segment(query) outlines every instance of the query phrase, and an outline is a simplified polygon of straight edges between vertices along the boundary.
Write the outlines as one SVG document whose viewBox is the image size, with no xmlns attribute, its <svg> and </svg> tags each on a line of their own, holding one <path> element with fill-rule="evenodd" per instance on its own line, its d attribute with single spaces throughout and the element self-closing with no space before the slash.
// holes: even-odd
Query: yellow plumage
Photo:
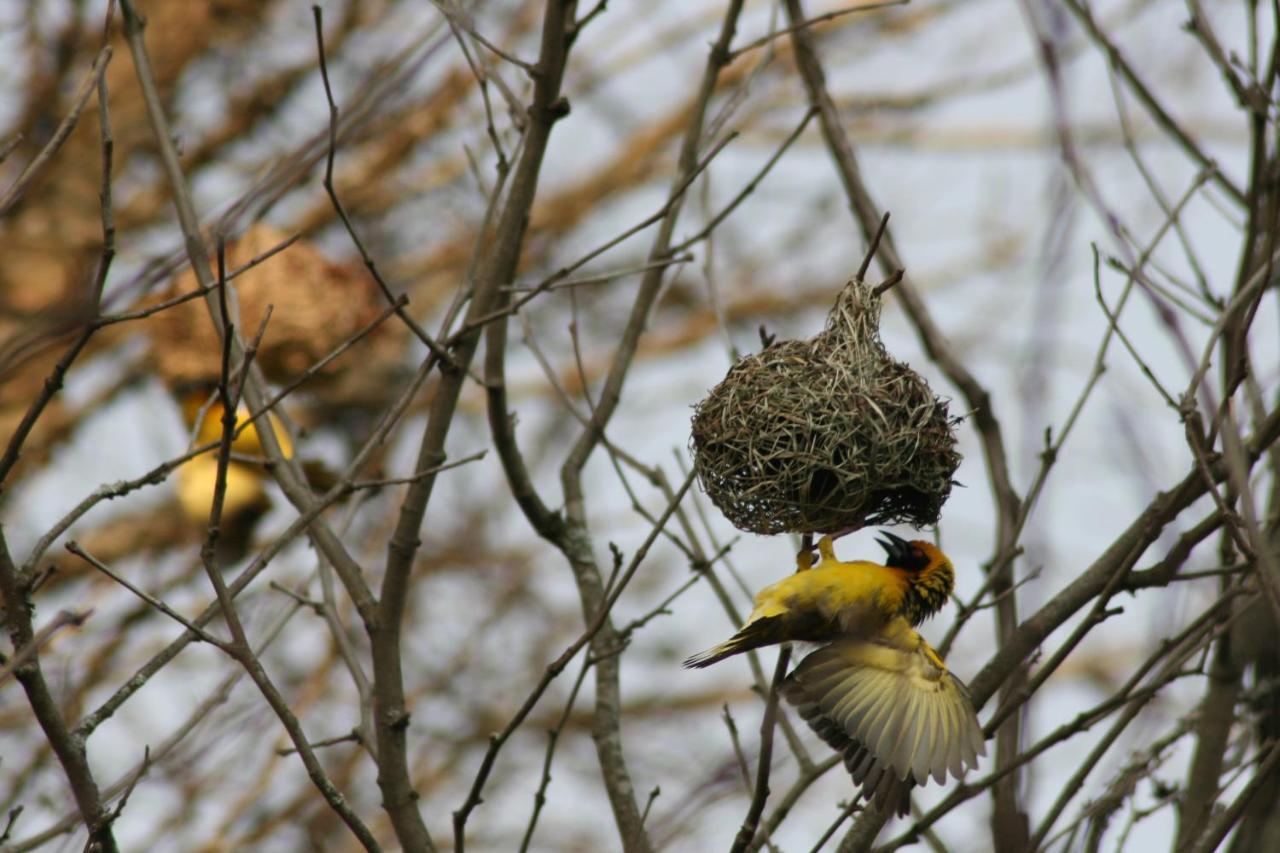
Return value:
<svg viewBox="0 0 1280 853">
<path fill-rule="evenodd" d="M 195 432 L 195 443 L 199 444 L 220 441 L 223 428 L 222 422 L 223 408 L 215 397 L 210 401 L 202 392 L 185 395 L 182 401 L 183 416 L 189 427 L 194 425 L 199 417 L 199 425 Z M 264 456 L 265 452 L 257 429 L 270 418 L 272 428 L 285 456 L 292 457 L 292 447 L 287 431 L 273 413 L 269 413 L 266 417 L 257 418 L 252 425 L 239 431 L 232 443 L 232 452 L 247 455 Z M 236 423 L 238 428 L 248 419 L 249 413 L 242 405 L 237 411 Z"/>
<path fill-rule="evenodd" d="M 176 481 L 179 502 L 186 516 L 193 521 L 202 523 L 208 520 L 216 480 L 217 458 L 216 451 L 209 451 L 189 461 L 177 470 Z M 231 519 L 245 512 L 255 518 L 263 513 L 268 505 L 263 482 L 264 474 L 260 466 L 233 459 L 228 463 L 223 508 L 224 518 Z M 200 445 L 221 440 L 223 407 L 215 400 L 206 406 L 206 395 L 196 393 L 186 395 L 182 401 L 183 414 L 189 426 L 195 427 L 195 444 Z M 276 437 L 286 457 L 292 456 L 292 446 L 287 432 L 277 418 L 270 414 L 265 418 L 260 418 L 237 434 L 231 445 L 231 453 L 247 456 L 264 456 L 265 452 L 258 429 L 269 418 Z M 237 425 L 248 419 L 248 413 L 242 406 L 237 412 Z"/>
<path fill-rule="evenodd" d="M 216 480 L 217 460 L 211 453 L 196 457 L 177 470 L 176 480 L 178 499 L 185 516 L 193 522 L 204 524 L 209 519 Z M 227 466 L 225 491 L 223 501 L 223 517 L 229 520 L 242 512 L 253 508 L 259 515 L 268 508 L 262 472 L 244 464 L 232 462 Z"/>
<path fill-rule="evenodd" d="M 825 742 L 842 754 L 846 766 L 865 798 L 904 814 L 909 788 L 931 777 L 942 783 L 948 771 L 957 778 L 984 753 L 983 735 L 964 684 L 948 672 L 940 657 L 912 628 L 944 605 L 954 584 L 954 570 L 943 553 L 928 542 L 906 542 L 886 533 L 887 564 L 837 561 L 829 536 L 819 541 L 820 562 L 811 568 L 807 552 L 799 557 L 797 573 L 760 591 L 752 612 L 741 629 L 729 640 L 685 661 L 687 667 L 705 667 L 733 654 L 781 641 L 812 641 L 826 644 L 804 658 L 782 685 L 782 693 Z"/>
<path fill-rule="evenodd" d="M 835 558 L 829 537 L 824 537 L 819 543 L 821 560 L 817 565 L 800 571 L 760 591 L 754 599 L 754 608 L 743 627 L 760 619 L 793 613 L 798 610 L 815 611 L 828 620 L 837 619 L 853 610 L 861 611 L 869 604 L 886 615 L 896 614 L 909 585 L 905 571 L 867 561 L 842 562 Z"/>
</svg>

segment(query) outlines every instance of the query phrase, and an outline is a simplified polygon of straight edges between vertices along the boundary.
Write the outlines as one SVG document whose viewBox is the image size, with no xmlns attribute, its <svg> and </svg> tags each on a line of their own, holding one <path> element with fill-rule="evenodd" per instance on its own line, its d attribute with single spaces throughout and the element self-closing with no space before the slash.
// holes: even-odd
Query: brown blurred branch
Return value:
<svg viewBox="0 0 1280 853">
<path fill-rule="evenodd" d="M 36 180 L 53 159 L 74 129 L 87 102 L 100 83 L 112 56 L 112 48 L 105 44 L 99 51 L 74 98 L 72 108 L 57 128 L 47 143 L 27 165 L 18 177 L 0 197 L 0 217 L 7 215 L 20 200 L 32 182 Z"/>
</svg>

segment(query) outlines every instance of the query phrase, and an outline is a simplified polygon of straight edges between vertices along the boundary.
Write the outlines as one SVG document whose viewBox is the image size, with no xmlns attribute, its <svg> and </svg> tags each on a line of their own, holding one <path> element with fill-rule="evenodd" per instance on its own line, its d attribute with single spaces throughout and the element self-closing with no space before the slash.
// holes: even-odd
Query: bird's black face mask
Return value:
<svg viewBox="0 0 1280 853">
<path fill-rule="evenodd" d="M 884 539 L 876 539 L 877 543 L 884 549 L 887 555 L 886 566 L 914 572 L 923 569 L 928 565 L 929 559 L 919 548 L 906 540 L 886 531 L 880 531 Z"/>
</svg>

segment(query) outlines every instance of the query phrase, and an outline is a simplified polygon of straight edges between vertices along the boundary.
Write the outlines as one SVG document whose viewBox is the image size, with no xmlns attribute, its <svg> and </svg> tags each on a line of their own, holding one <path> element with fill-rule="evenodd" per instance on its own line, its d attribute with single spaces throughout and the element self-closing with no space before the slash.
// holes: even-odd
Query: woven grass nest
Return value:
<svg viewBox="0 0 1280 853">
<path fill-rule="evenodd" d="M 841 291 L 821 333 L 806 341 L 787 340 L 769 344 L 761 352 L 741 358 L 695 410 L 691 427 L 695 469 L 704 491 L 737 528 L 756 533 L 842 533 L 868 525 L 904 522 L 919 527 L 936 523 L 961 458 L 955 447 L 954 428 L 959 419 L 948 416 L 947 403 L 933 394 L 923 377 L 889 355 L 879 337 L 880 290 L 855 278 Z"/>
</svg>

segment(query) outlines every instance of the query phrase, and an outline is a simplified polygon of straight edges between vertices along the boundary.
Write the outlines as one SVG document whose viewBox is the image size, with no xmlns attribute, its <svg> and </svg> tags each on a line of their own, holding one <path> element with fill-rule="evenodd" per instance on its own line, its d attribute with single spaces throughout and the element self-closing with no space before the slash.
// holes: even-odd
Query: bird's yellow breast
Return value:
<svg viewBox="0 0 1280 853">
<path fill-rule="evenodd" d="M 754 608 L 746 624 L 764 618 L 783 615 L 795 617 L 808 616 L 844 623 L 866 620 L 877 622 L 890 618 L 900 607 L 907 588 L 906 575 L 900 570 L 868 562 L 844 562 L 825 558 L 815 567 L 792 575 L 761 590 L 755 598 Z"/>
</svg>

